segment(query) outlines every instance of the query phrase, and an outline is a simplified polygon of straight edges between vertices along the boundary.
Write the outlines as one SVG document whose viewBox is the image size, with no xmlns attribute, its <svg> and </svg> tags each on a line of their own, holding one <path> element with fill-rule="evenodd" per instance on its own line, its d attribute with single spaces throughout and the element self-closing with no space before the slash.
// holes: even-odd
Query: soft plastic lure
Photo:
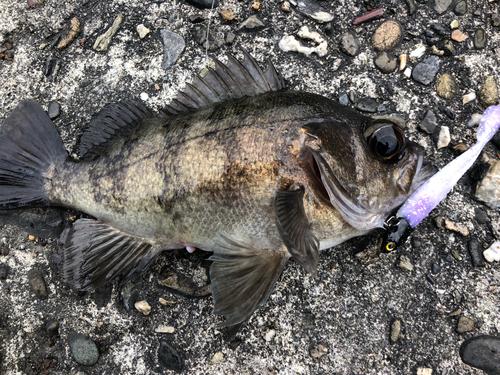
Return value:
<svg viewBox="0 0 500 375">
<path fill-rule="evenodd" d="M 465 152 L 448 164 L 433 176 L 414 192 L 400 208 L 395 215 L 390 217 L 385 221 L 384 226 L 386 232 L 382 246 L 382 250 L 387 251 L 393 251 L 407 239 L 412 229 L 416 227 L 445 197 L 451 190 L 458 181 L 473 164 L 488 141 L 493 137 L 500 127 L 500 106 L 492 106 L 487 108 L 482 117 L 477 134 L 477 143 Z"/>
</svg>

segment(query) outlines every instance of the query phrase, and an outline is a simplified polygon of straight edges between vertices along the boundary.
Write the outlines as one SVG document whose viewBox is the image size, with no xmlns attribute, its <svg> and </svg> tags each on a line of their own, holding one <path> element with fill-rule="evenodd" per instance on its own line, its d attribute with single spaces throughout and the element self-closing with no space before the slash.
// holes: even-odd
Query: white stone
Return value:
<svg viewBox="0 0 500 375">
<path fill-rule="evenodd" d="M 413 50 L 410 54 L 410 58 L 418 58 L 424 55 L 426 50 L 426 46 L 421 43 L 420 43 L 415 50 Z"/>
<path fill-rule="evenodd" d="M 175 332 L 175 328 L 171 326 L 170 326 L 161 325 L 156 328 L 155 332 L 160 333 L 166 333 L 171 334 Z"/>
<path fill-rule="evenodd" d="M 480 121 L 481 121 L 482 115 L 476 113 L 471 116 L 471 118 L 467 124 L 468 127 L 472 127 L 476 125 L 479 125 Z"/>
<path fill-rule="evenodd" d="M 479 199 L 487 204 L 493 208 L 500 208 L 500 161 L 493 161 L 491 168 L 483 179 L 479 183 L 476 189 L 476 195 Z"/>
<path fill-rule="evenodd" d="M 146 37 L 151 31 L 150 29 L 146 27 L 142 24 L 141 24 L 137 26 L 136 29 L 138 33 L 140 38 L 142 39 Z"/>
<path fill-rule="evenodd" d="M 412 73 L 412 69 L 409 67 L 407 67 L 404 72 L 403 74 L 408 78 L 410 78 Z"/>
<path fill-rule="evenodd" d="M 266 333 L 265 338 L 266 342 L 270 342 L 275 336 L 276 335 L 276 331 L 273 329 L 270 330 Z"/>
<path fill-rule="evenodd" d="M 463 96 L 463 103 L 464 105 L 470 102 L 475 100 L 476 99 L 476 95 L 475 92 L 474 92 L 467 94 Z"/>
<path fill-rule="evenodd" d="M 316 47 L 310 47 L 302 46 L 300 42 L 293 36 L 284 36 L 279 43 L 279 48 L 285 52 L 289 52 L 289 51 L 302 53 L 308 55 L 315 53 L 319 56 L 322 57 L 326 55 L 328 51 L 327 47 L 328 45 L 326 41 L 319 33 L 315 32 L 310 32 L 307 26 L 303 26 L 297 34 L 300 38 L 312 40 L 318 44 Z"/>
<path fill-rule="evenodd" d="M 421 367 L 417 369 L 417 375 L 432 375 L 432 371 L 433 372 L 432 368 L 423 368 Z"/>
<path fill-rule="evenodd" d="M 450 131 L 449 132 L 449 127 L 445 126 L 442 126 L 439 134 L 439 138 L 437 144 L 437 148 L 439 149 L 444 148 L 448 146 L 451 140 Z"/>
<path fill-rule="evenodd" d="M 140 95 L 141 100 L 145 101 L 149 99 L 149 95 L 147 93 L 143 92 Z"/>
<path fill-rule="evenodd" d="M 483 253 L 484 258 L 489 262 L 493 262 L 495 261 L 500 262 L 500 241 L 496 241 L 498 242 L 495 242 L 486 250 Z"/>
<path fill-rule="evenodd" d="M 144 315 L 149 315 L 151 311 L 151 307 L 147 301 L 143 300 L 144 301 L 139 301 L 134 304 L 134 307 L 140 312 Z"/>
</svg>

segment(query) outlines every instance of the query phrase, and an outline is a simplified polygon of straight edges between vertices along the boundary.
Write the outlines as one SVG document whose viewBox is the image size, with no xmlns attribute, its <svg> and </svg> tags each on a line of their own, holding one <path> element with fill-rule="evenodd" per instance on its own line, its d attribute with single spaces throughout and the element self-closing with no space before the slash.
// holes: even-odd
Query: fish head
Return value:
<svg viewBox="0 0 500 375">
<path fill-rule="evenodd" d="M 349 114 L 330 120 L 309 123 L 303 127 L 305 135 L 300 157 L 312 190 L 319 199 L 332 205 L 342 216 L 344 220 L 357 229 L 368 230 L 383 226 L 384 221 L 391 212 L 400 205 L 424 182 L 435 172 L 432 168 L 424 165 L 424 149 L 416 143 L 406 140 L 403 130 L 393 121 L 386 119 L 374 120 L 358 114 Z"/>
</svg>

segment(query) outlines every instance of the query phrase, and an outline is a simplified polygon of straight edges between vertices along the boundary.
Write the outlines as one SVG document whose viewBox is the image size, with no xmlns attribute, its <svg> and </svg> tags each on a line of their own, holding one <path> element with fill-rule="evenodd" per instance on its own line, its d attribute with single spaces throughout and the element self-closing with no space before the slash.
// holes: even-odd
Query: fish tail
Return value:
<svg viewBox="0 0 500 375">
<path fill-rule="evenodd" d="M 48 193 L 45 189 L 45 185 L 50 179 L 50 171 L 55 162 L 63 160 L 68 156 L 60 136 L 54 124 L 39 104 L 33 100 L 25 100 L 15 108 L 0 128 L 0 209 L 9 209 L 28 206 L 50 205 Z"/>
</svg>

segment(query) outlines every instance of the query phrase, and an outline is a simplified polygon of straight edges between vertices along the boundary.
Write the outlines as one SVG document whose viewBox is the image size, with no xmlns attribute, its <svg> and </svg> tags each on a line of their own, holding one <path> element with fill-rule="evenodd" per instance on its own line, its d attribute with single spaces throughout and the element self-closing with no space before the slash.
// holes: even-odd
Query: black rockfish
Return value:
<svg viewBox="0 0 500 375">
<path fill-rule="evenodd" d="M 87 290 L 121 275 L 125 280 L 151 263 L 161 251 L 186 247 L 213 251 L 210 273 L 216 313 L 226 316 L 225 325 L 236 331 L 267 298 L 288 259 L 292 257 L 314 276 L 320 251 L 381 226 L 388 214 L 401 204 L 431 174 L 423 165 L 424 150 L 414 143 L 406 141 L 402 129 L 388 120 L 374 120 L 320 95 L 284 90 L 284 80 L 271 64 L 264 72 L 244 50 L 245 59 L 241 63 L 229 55 L 227 66 L 220 63 L 203 78 L 199 76 L 158 116 L 137 102 L 108 105 L 82 135 L 78 161 L 69 157 L 54 125 L 38 103 L 27 99 L 13 111 L 0 128 L 0 209 L 43 205 L 69 207 L 96 217 L 75 221 L 64 245 L 63 275 L 66 281 L 78 290 Z"/>
</svg>

